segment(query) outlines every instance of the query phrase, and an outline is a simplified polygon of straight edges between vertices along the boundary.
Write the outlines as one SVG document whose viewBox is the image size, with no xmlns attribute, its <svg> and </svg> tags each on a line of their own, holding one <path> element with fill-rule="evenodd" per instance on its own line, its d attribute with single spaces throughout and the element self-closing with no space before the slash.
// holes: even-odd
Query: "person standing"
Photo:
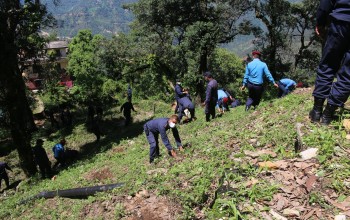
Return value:
<svg viewBox="0 0 350 220">
<path fill-rule="evenodd" d="M 56 158 L 56 162 L 53 167 L 54 168 L 55 168 L 59 165 L 64 166 L 65 164 L 65 150 L 64 146 L 66 145 L 66 140 L 64 139 L 63 138 L 60 142 L 53 146 L 55 147 L 52 148 L 54 155 L 55 160 Z"/>
<path fill-rule="evenodd" d="M 240 90 L 244 90 L 247 86 L 248 87 L 249 95 L 246 103 L 246 107 L 245 110 L 248 111 L 252 105 L 255 109 L 259 104 L 264 90 L 263 86 L 264 78 L 264 74 L 272 84 L 276 87 L 278 87 L 273 78 L 266 64 L 260 60 L 261 53 L 258 51 L 254 51 L 252 52 L 253 60 L 247 64 L 245 73 L 243 81 L 243 85 Z"/>
<path fill-rule="evenodd" d="M 132 90 L 130 84 L 128 84 L 127 94 L 127 98 L 130 103 L 132 102 Z"/>
<path fill-rule="evenodd" d="M 316 32 L 321 38 L 325 38 L 326 32 L 326 26 L 330 18 L 330 23 L 326 40 L 322 53 L 322 57 L 317 70 L 317 75 L 315 83 L 315 88 L 313 92 L 314 101 L 314 105 L 309 114 L 310 122 L 321 122 L 321 124 L 326 125 L 330 124 L 333 118 L 335 111 L 338 107 L 343 107 L 349 96 L 350 92 L 350 8 L 350 0 L 321 0 L 316 16 Z M 323 111 L 323 106 L 326 99 L 328 100 L 325 108 Z M 337 75 L 337 82 L 333 81 Z"/>
<path fill-rule="evenodd" d="M 44 141 L 41 139 L 37 139 L 36 144 L 33 149 L 34 158 L 36 163 L 39 167 L 40 172 L 43 179 L 50 176 L 51 174 L 51 163 L 43 146 Z"/>
<path fill-rule="evenodd" d="M 136 112 L 134 108 L 132 103 L 129 100 L 123 104 L 120 109 L 120 112 L 123 112 L 123 114 L 125 118 L 125 125 L 126 127 L 129 123 L 130 125 L 131 119 L 131 111 L 132 109 L 135 113 Z"/>
<path fill-rule="evenodd" d="M 290 79 L 286 78 L 282 79 L 277 82 L 279 90 L 279 92 L 278 97 L 280 98 L 285 96 L 295 89 L 295 88 L 297 84 L 296 82 Z"/>
<path fill-rule="evenodd" d="M 159 147 L 158 137 L 160 133 L 160 135 L 163 142 L 168 151 L 168 154 L 173 157 L 176 158 L 176 154 L 168 138 L 167 134 L 167 130 L 171 129 L 177 145 L 181 152 L 183 149 L 178 131 L 176 127 L 176 125 L 179 121 L 179 119 L 177 115 L 173 115 L 169 118 L 160 118 L 149 121 L 148 122 L 144 124 L 144 130 L 148 141 L 150 145 L 150 162 L 151 164 L 154 160 L 154 159 L 160 156 Z"/>
<path fill-rule="evenodd" d="M 188 92 L 184 91 L 183 87 L 181 85 L 181 80 L 179 79 L 176 80 L 175 91 L 175 99 L 176 101 L 175 114 L 178 112 L 179 108 L 179 99 L 184 97 L 187 96 Z"/>
<path fill-rule="evenodd" d="M 6 169 L 12 171 L 12 170 L 8 165 L 6 162 L 0 162 L 0 190 L 1 188 L 1 183 L 4 178 L 5 183 L 7 188 L 9 188 L 10 184 L 9 186 L 9 179 L 8 175 L 6 171 Z"/>
<path fill-rule="evenodd" d="M 203 75 L 205 79 L 208 83 L 206 90 L 206 96 L 204 104 L 205 105 L 205 109 L 206 121 L 208 122 L 210 121 L 210 117 L 211 115 L 213 120 L 215 117 L 215 107 L 217 103 L 218 98 L 218 94 L 217 89 L 218 91 L 218 85 L 217 81 L 213 78 L 212 74 L 208 71 L 203 74 Z"/>
</svg>

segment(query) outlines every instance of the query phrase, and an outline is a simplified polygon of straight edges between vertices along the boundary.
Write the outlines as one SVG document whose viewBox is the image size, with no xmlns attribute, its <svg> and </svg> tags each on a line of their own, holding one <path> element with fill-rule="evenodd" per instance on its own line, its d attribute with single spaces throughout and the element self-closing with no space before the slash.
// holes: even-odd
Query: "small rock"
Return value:
<svg viewBox="0 0 350 220">
<path fill-rule="evenodd" d="M 261 167 L 271 169 L 277 169 L 278 167 L 278 165 L 272 162 L 268 161 L 264 162 L 260 162 L 258 163 L 259 167 Z"/>
<path fill-rule="evenodd" d="M 250 139 L 249 142 L 250 144 L 255 145 L 256 145 L 258 141 L 256 140 L 258 139 Z"/>
<path fill-rule="evenodd" d="M 344 119 L 343 124 L 344 127 L 346 131 L 350 131 L 350 119 Z"/>
<path fill-rule="evenodd" d="M 286 220 L 288 219 L 280 215 L 272 209 L 270 209 L 269 213 L 277 220 Z"/>
<path fill-rule="evenodd" d="M 346 137 L 347 140 L 350 140 L 350 134 L 347 134 Z"/>
<path fill-rule="evenodd" d="M 316 148 L 310 148 L 300 153 L 301 156 L 303 160 L 305 160 L 313 158 L 317 156 L 317 153 L 318 149 Z"/>
<path fill-rule="evenodd" d="M 132 199 L 132 196 L 128 196 L 127 199 L 130 200 Z"/>
<path fill-rule="evenodd" d="M 159 169 L 150 170 L 146 172 L 148 175 L 151 175 L 155 173 L 163 173 L 163 174 L 167 173 L 167 169 L 163 168 L 157 168 Z"/>
<path fill-rule="evenodd" d="M 336 215 L 334 219 L 335 220 L 346 220 L 346 215 L 342 214 L 338 214 L 340 215 Z"/>
<path fill-rule="evenodd" d="M 283 210 L 283 214 L 284 216 L 293 217 L 297 217 L 295 216 L 299 217 L 300 215 L 299 211 L 292 209 L 285 209 Z"/>
<path fill-rule="evenodd" d="M 300 216 L 300 212 L 298 210 L 292 209 L 286 209 L 284 210 L 283 211 L 283 215 L 290 217 L 297 217 L 295 216 L 299 217 Z"/>
</svg>

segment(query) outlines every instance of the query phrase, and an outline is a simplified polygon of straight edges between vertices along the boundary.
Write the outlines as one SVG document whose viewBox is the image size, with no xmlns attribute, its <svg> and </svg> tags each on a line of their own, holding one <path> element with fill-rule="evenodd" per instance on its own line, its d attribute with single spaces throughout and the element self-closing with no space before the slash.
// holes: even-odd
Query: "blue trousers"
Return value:
<svg viewBox="0 0 350 220">
<path fill-rule="evenodd" d="M 151 130 L 150 132 L 146 126 L 144 126 L 144 130 L 148 141 L 150 145 L 150 162 L 154 162 L 153 161 L 155 158 L 160 156 L 159 148 L 159 144 L 158 139 L 159 134 L 152 133 Z"/>
<path fill-rule="evenodd" d="M 246 105 L 247 107 L 251 107 L 253 105 L 254 107 L 259 105 L 262 95 L 264 90 L 263 85 L 259 85 L 253 84 L 249 82 L 248 81 L 247 85 L 249 93 L 249 96 L 247 100 Z"/>
<path fill-rule="evenodd" d="M 323 50 L 322 57 L 317 70 L 317 76 L 313 93 L 313 97 L 325 99 L 328 98 L 328 103 L 335 106 L 343 106 L 350 94 L 350 39 L 350 22 L 340 21 L 333 19 L 330 25 L 326 42 Z M 337 81 L 333 83 L 334 79 L 337 75 Z"/>
<path fill-rule="evenodd" d="M 286 89 L 284 84 L 278 81 L 277 84 L 278 84 L 279 92 L 278 97 L 280 98 L 285 96 L 291 92 L 294 88 L 294 86 L 292 86 Z"/>
<path fill-rule="evenodd" d="M 213 120 L 215 117 L 215 107 L 217 102 L 218 101 L 214 99 L 212 100 L 211 100 L 207 103 L 206 103 L 205 107 L 206 121 L 210 121 L 210 117 L 211 115 Z"/>
</svg>

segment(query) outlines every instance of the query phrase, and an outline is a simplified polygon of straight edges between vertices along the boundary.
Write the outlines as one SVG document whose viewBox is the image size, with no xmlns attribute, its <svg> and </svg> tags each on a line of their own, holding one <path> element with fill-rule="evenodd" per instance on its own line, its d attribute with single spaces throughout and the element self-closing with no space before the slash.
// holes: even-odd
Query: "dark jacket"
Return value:
<svg viewBox="0 0 350 220">
<path fill-rule="evenodd" d="M 187 93 L 183 93 L 183 89 L 181 85 L 177 84 L 176 83 L 175 90 L 175 99 L 177 100 L 187 95 L 185 94 Z"/>
<path fill-rule="evenodd" d="M 343 21 L 350 22 L 350 1 L 348 0 L 321 0 L 320 3 L 317 13 L 316 17 L 317 19 L 317 25 L 320 26 L 326 26 L 327 22 L 328 16 L 330 16 L 335 19 Z"/>
<path fill-rule="evenodd" d="M 189 109 L 193 109 L 195 108 L 193 103 L 192 102 L 189 97 L 185 96 L 187 97 L 184 97 L 178 100 L 180 106 L 184 109 L 188 108 Z"/>
<path fill-rule="evenodd" d="M 50 163 L 50 162 L 48 158 L 47 154 L 44 148 L 41 146 L 36 145 L 33 149 L 33 152 L 35 161 L 38 165 L 41 164 L 46 164 Z"/>
<path fill-rule="evenodd" d="M 168 138 L 166 133 L 170 128 L 168 124 L 169 118 L 159 118 L 147 122 L 144 126 L 147 135 L 147 132 L 151 132 L 156 135 L 160 134 L 162 140 L 164 144 L 169 151 L 173 149 Z M 176 127 L 171 129 L 177 145 L 178 147 L 181 146 L 181 140 L 177 129 Z"/>
<path fill-rule="evenodd" d="M 216 80 L 215 79 L 211 79 L 213 80 L 210 80 L 207 86 L 206 93 L 206 97 L 205 102 L 208 103 L 211 101 L 216 103 L 216 102 L 218 99 L 218 94 L 217 92 L 218 88 L 218 84 Z"/>
<path fill-rule="evenodd" d="M 124 113 L 124 117 L 125 116 L 130 116 L 131 114 L 131 110 L 135 111 L 135 110 L 131 102 L 126 102 L 121 106 L 120 111 Z M 124 109 L 124 112 L 123 111 Z"/>
<path fill-rule="evenodd" d="M 0 162 L 0 175 L 4 174 L 5 172 L 6 174 L 6 169 L 9 170 L 13 171 L 11 169 L 7 164 L 8 163 L 2 162 Z"/>
</svg>

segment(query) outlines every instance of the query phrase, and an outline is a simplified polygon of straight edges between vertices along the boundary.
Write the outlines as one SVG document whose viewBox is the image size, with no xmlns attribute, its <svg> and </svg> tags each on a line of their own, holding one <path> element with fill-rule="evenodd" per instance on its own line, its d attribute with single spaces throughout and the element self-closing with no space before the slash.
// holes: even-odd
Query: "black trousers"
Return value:
<svg viewBox="0 0 350 220">
<path fill-rule="evenodd" d="M 213 120 L 215 117 L 215 110 L 216 102 L 218 101 L 214 100 L 210 100 L 210 101 L 208 104 L 207 102 L 205 108 L 206 120 L 207 122 L 210 121 L 210 117 L 211 115 Z"/>
<path fill-rule="evenodd" d="M 249 93 L 249 96 L 246 103 L 246 105 L 249 109 L 253 104 L 254 107 L 259 105 L 264 89 L 263 85 L 259 85 L 253 84 L 249 82 L 248 81 L 247 85 Z"/>
<path fill-rule="evenodd" d="M 6 172 L 5 172 L 1 174 L 0 175 L 0 187 L 1 189 L 1 184 L 3 178 L 8 189 L 9 185 L 9 178 Z"/>
<path fill-rule="evenodd" d="M 41 163 L 38 163 L 39 168 L 42 178 L 45 178 L 50 176 L 51 174 L 51 167 L 50 163 L 46 163 L 45 162 Z"/>
</svg>

